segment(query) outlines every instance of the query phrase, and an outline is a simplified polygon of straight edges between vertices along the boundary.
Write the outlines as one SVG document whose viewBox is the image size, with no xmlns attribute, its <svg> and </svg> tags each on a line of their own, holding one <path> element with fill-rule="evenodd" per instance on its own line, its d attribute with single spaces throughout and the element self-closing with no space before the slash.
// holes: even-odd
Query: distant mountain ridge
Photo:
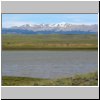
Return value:
<svg viewBox="0 0 100 100">
<path fill-rule="evenodd" d="M 27 24 L 20 26 L 15 26 L 8 28 L 2 28 L 2 33 L 5 34 L 9 33 L 16 34 L 54 34 L 52 33 L 61 34 L 94 34 L 98 32 L 98 25 L 96 24 L 89 25 L 85 25 L 83 24 L 79 25 L 64 23 L 60 23 L 56 24 Z"/>
</svg>

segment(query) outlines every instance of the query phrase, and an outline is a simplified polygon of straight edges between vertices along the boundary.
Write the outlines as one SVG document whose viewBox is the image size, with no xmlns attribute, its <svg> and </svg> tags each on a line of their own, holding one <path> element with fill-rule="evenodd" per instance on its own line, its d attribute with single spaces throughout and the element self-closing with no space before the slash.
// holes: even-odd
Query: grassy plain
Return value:
<svg viewBox="0 0 100 100">
<path fill-rule="evenodd" d="M 45 34 L 45 35 L 43 34 L 33 35 L 14 34 L 2 34 L 2 50 L 78 50 L 76 49 L 82 50 L 86 50 L 84 49 L 91 50 L 96 50 L 98 47 L 98 38 L 97 34 L 80 34 L 82 35 L 78 34 Z"/>
<path fill-rule="evenodd" d="M 63 78 L 55 79 L 47 79 L 35 78 L 21 77 L 7 76 L 3 76 L 2 79 L 2 86 L 97 86 L 98 84 L 98 73 L 96 72 L 92 72 L 92 73 L 77 75 L 76 75 L 72 77 Z"/>
</svg>

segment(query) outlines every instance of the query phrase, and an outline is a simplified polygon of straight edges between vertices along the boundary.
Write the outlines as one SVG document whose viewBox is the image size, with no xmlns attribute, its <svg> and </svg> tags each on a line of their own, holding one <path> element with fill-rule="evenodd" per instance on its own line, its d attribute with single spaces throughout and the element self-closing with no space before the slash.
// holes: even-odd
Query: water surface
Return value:
<svg viewBox="0 0 100 100">
<path fill-rule="evenodd" d="M 2 76 L 21 76 L 28 77 L 45 78 L 57 78 L 71 76 L 76 74 L 92 72 L 97 70 L 98 68 L 98 55 L 97 51 L 2 51 L 2 56 L 1 60 L 2 66 Z"/>
</svg>

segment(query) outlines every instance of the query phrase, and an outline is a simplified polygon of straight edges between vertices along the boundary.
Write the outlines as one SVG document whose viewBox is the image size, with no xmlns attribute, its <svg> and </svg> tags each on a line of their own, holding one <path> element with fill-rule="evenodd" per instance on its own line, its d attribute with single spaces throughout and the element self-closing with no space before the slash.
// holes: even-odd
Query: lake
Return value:
<svg viewBox="0 0 100 100">
<path fill-rule="evenodd" d="M 2 76 L 21 76 L 26 77 L 43 78 L 49 78 L 51 79 L 56 78 L 67 77 L 72 76 L 76 74 L 85 73 L 96 71 L 98 70 L 98 52 L 96 51 L 2 51 L 1 62 L 1 66 L 2 66 L 1 70 Z"/>
</svg>

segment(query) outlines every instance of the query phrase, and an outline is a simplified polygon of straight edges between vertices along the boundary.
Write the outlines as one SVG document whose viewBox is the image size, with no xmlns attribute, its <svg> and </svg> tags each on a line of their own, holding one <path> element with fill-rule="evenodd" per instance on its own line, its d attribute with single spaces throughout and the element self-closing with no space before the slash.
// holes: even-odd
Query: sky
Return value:
<svg viewBox="0 0 100 100">
<path fill-rule="evenodd" d="M 98 24 L 98 15 L 96 14 L 2 14 L 2 27 L 4 28 L 8 28 L 14 26 L 20 26 L 26 24 L 51 24 L 62 23 L 77 24 Z"/>
</svg>

